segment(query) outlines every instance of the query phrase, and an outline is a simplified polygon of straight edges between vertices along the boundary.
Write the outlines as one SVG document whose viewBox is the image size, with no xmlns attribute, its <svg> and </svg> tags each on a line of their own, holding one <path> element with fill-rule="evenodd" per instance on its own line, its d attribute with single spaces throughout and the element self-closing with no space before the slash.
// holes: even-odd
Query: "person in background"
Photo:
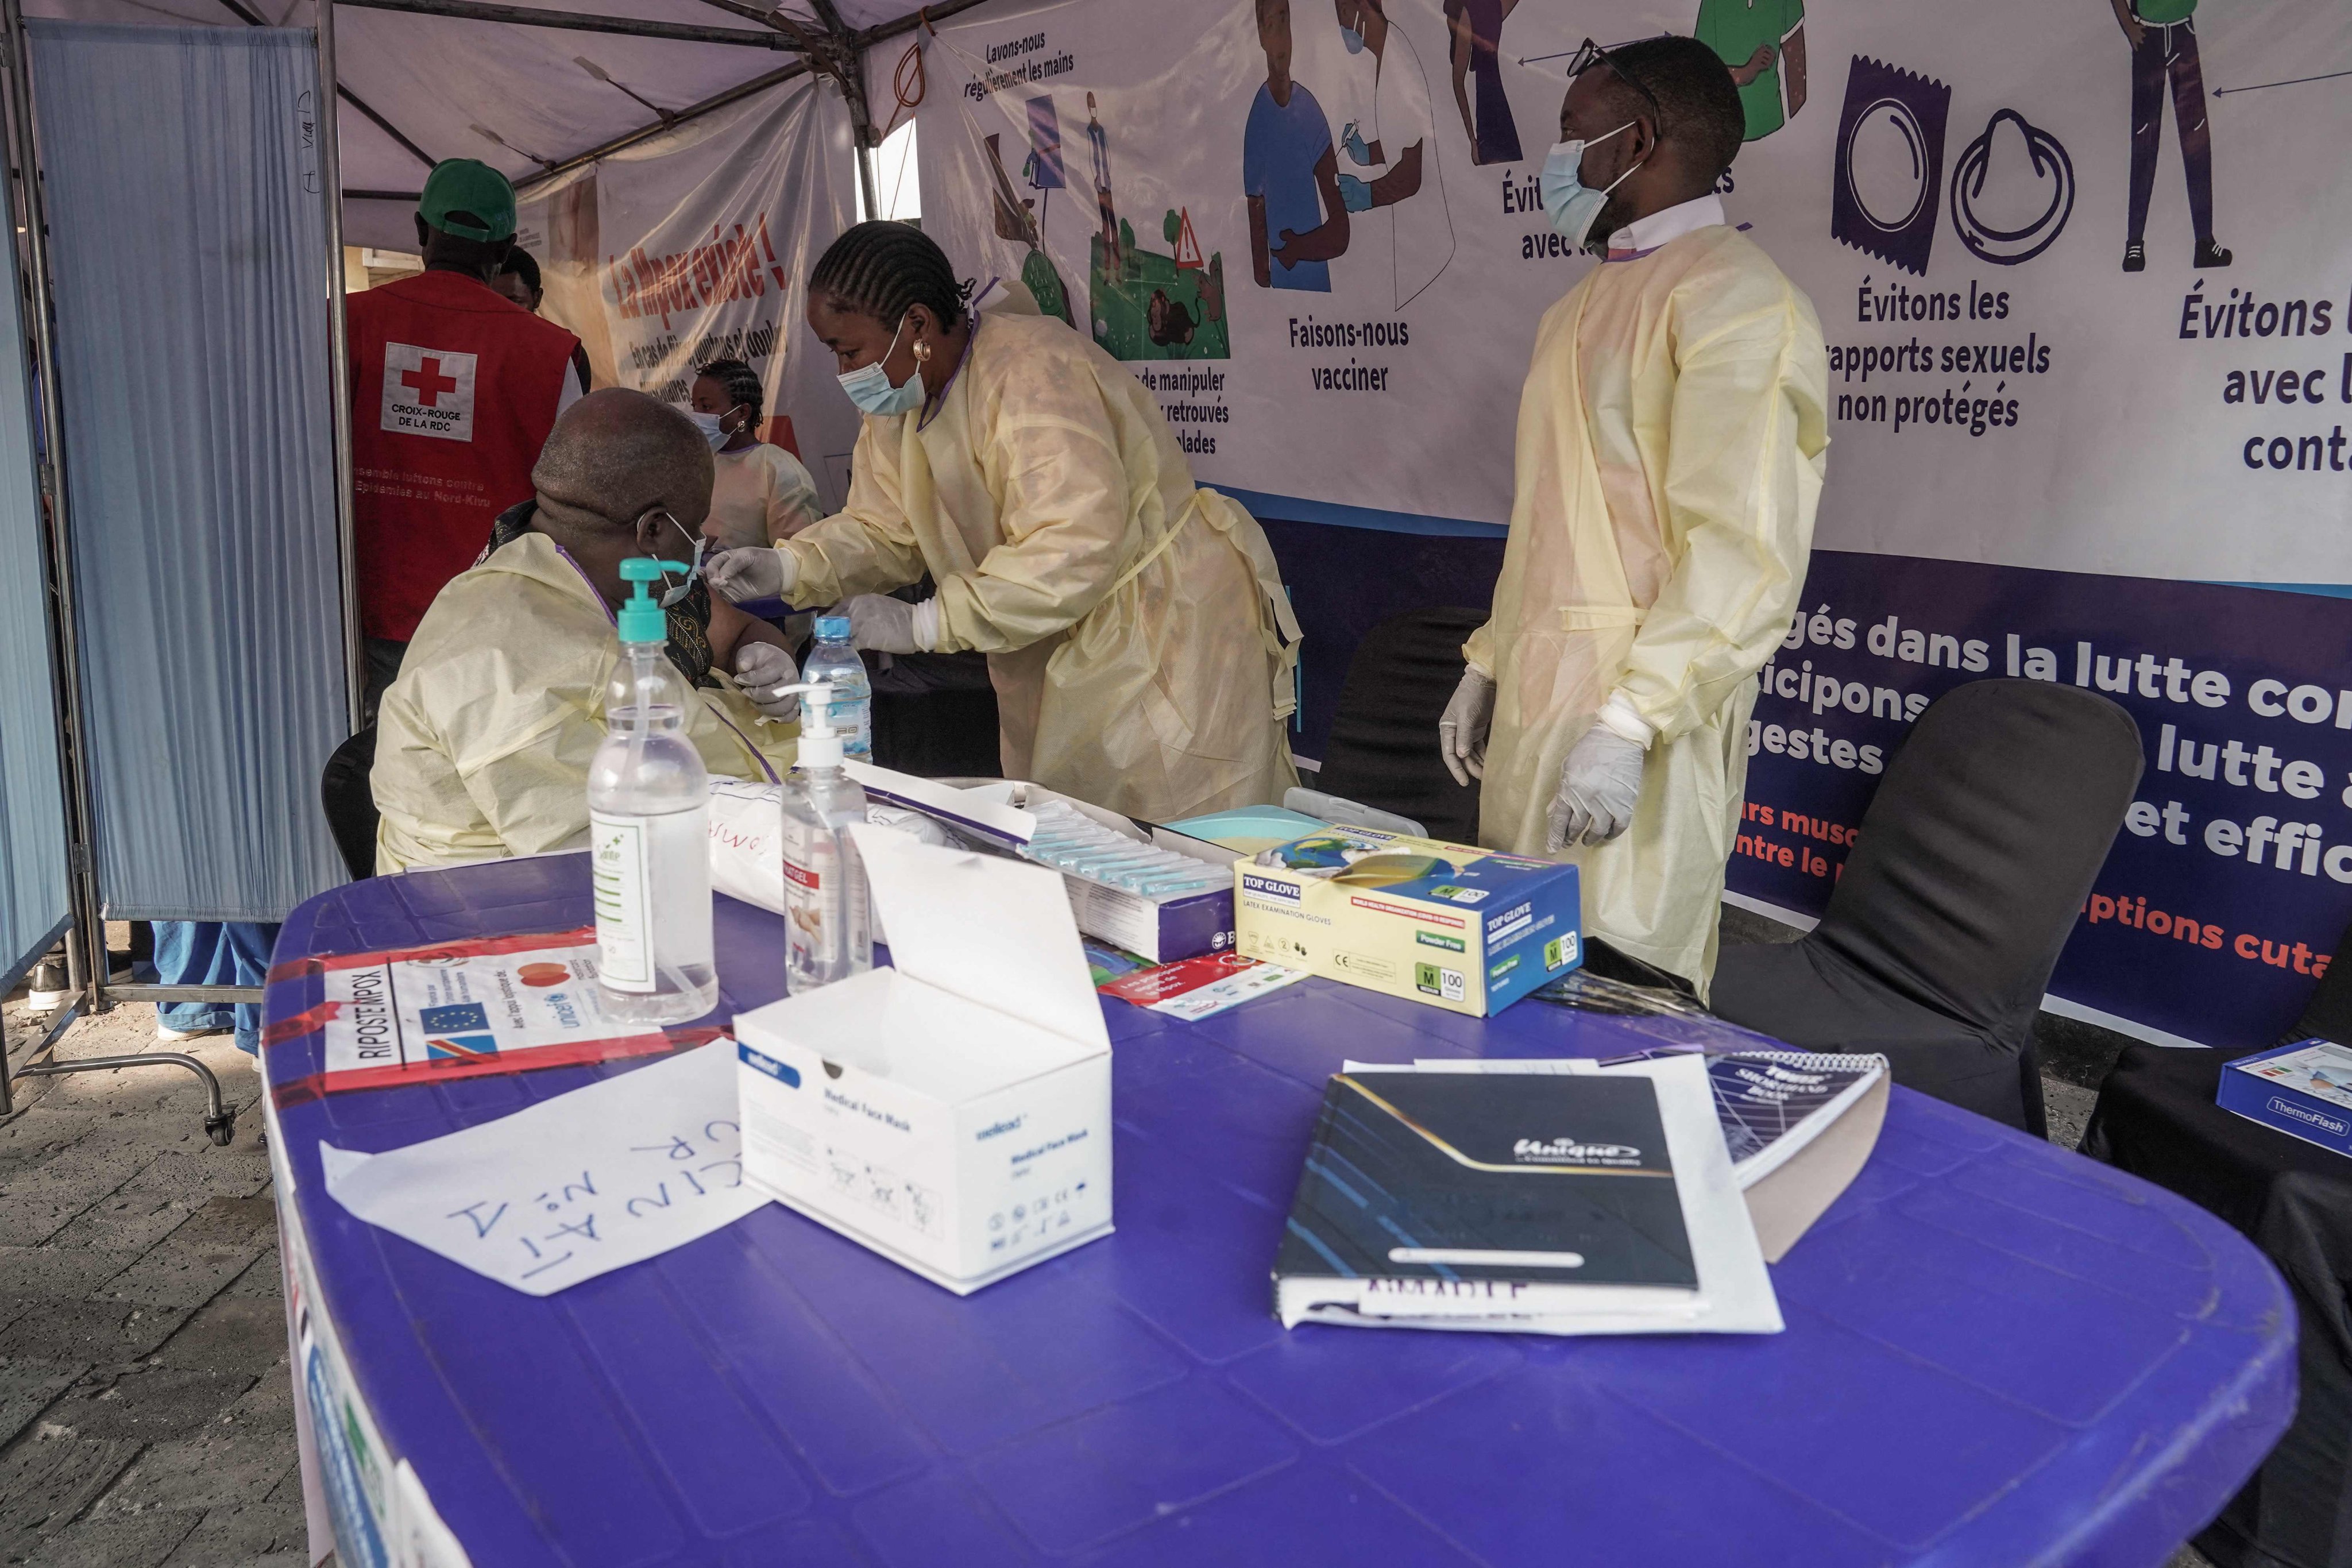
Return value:
<svg viewBox="0 0 2352 1568">
<path fill-rule="evenodd" d="M 1291 708 L 1297 634 L 1269 546 L 1255 518 L 1225 496 L 1196 488 L 1172 428 L 1136 377 L 1071 326 L 1039 314 L 1026 294 L 975 318 L 940 247 L 912 225 L 878 220 L 851 227 L 820 258 L 808 284 L 807 323 L 836 358 L 844 390 L 865 414 L 846 509 L 771 548 L 732 551 L 713 560 L 712 584 L 739 601 L 782 595 L 810 605 L 845 600 L 858 647 L 887 653 L 983 650 L 997 696 L 1003 770 L 1112 809 L 1160 821 L 1279 798 L 1297 781 L 1282 723 Z M 936 591 L 920 604 L 883 596 L 929 573 Z"/>
<path fill-rule="evenodd" d="M 499 516 L 485 560 L 447 584 L 419 624 L 403 671 L 383 699 L 372 789 L 380 814 L 376 868 L 382 873 L 578 847 L 588 828 L 587 767 L 606 735 L 603 700 L 619 647 L 614 618 L 625 593 L 619 564 L 630 555 L 690 561 L 710 500 L 712 460 L 705 439 L 680 412 L 629 389 L 593 392 L 560 419 L 531 474 L 535 496 Z M 712 596 L 698 576 L 673 585 L 667 654 L 698 699 L 685 729 L 712 774 L 773 781 L 793 765 L 797 700 L 776 689 L 797 679 L 781 634 Z"/>
<path fill-rule="evenodd" d="M 142 961 L 134 954 L 133 977 L 136 982 L 178 985 L 257 987 L 264 985 L 278 926 L 276 922 L 154 921 L 152 956 Z M 251 1003 L 158 1003 L 156 1038 L 168 1043 L 233 1030 L 236 1047 L 249 1054 L 259 1053 L 262 1007 Z"/>
<path fill-rule="evenodd" d="M 762 417 L 765 393 L 758 375 L 745 362 L 722 358 L 702 365 L 692 384 L 690 416 L 714 449 L 715 473 L 709 518 L 702 530 L 715 550 L 770 545 L 796 533 L 823 516 L 813 478 L 798 458 L 783 448 L 760 440 L 755 433 Z"/>
<path fill-rule="evenodd" d="M 1825 464 L 1827 356 L 1814 308 L 1762 250 L 1728 225 L 1714 186 L 1740 147 L 1746 118 L 1730 72 L 1705 43 L 1664 37 L 1580 53 L 1541 186 L 1549 221 L 1572 247 L 1606 235 L 1607 257 L 1542 318 L 1517 418 L 1514 506 L 1491 618 L 1464 647 L 1467 668 L 1439 726 L 1440 752 L 1459 782 L 1482 774 L 1480 843 L 1521 854 L 1566 852 L 1580 865 L 1587 950 L 1604 976 L 1622 956 L 1681 983 L 1705 998 L 1714 971 L 1721 890 L 1741 811 L 1754 679 L 1789 626 L 1804 578 Z"/>
<path fill-rule="evenodd" d="M 518 245 L 509 249 L 499 271 L 490 280 L 495 290 L 527 311 L 538 314 L 544 298 L 541 269 L 534 258 Z"/>
<path fill-rule="evenodd" d="M 530 470 L 559 414 L 587 391 L 588 364 L 578 338 L 504 298 L 490 286 L 509 257 L 516 226 L 514 194 L 504 175 L 474 160 L 452 159 L 436 165 L 425 183 L 415 218 L 425 272 L 348 297 L 346 311 L 351 393 L 357 587 L 367 654 L 369 710 L 396 673 L 408 641 L 440 588 L 476 560 L 499 512 L 531 495 Z"/>
</svg>

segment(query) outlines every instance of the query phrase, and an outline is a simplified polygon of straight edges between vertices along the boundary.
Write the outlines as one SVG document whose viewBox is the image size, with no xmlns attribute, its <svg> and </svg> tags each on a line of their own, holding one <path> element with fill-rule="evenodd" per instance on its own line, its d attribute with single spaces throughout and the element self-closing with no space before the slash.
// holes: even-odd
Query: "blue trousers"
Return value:
<svg viewBox="0 0 2352 1568">
<path fill-rule="evenodd" d="M 163 984 L 258 986 L 263 984 L 278 927 L 277 923 L 153 921 L 154 958 L 143 979 Z M 157 1013 L 163 1026 L 181 1031 L 233 1028 L 237 1047 L 250 1054 L 258 1054 L 262 1008 L 251 1004 L 198 1003 L 161 1004 Z"/>
</svg>

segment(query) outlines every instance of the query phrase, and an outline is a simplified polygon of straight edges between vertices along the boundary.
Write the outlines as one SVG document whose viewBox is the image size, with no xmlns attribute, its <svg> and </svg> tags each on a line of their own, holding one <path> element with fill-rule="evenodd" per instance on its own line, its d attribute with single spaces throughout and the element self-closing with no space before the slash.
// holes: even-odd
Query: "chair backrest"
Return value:
<svg viewBox="0 0 2352 1568">
<path fill-rule="evenodd" d="M 1418 820 L 1433 837 L 1454 842 L 1475 842 L 1480 792 L 1475 780 L 1466 788 L 1455 784 L 1438 753 L 1437 724 L 1463 674 L 1462 644 L 1489 616 L 1483 608 L 1439 607 L 1409 612 L 1380 623 L 1362 637 L 1352 658 L 1324 748 L 1321 773 L 1312 782 L 1325 792 Z"/>
<path fill-rule="evenodd" d="M 2319 980 L 2299 1018 L 2275 1044 L 2289 1044 L 2316 1037 L 2345 1044 L 2352 1044 L 2352 927 L 2347 927 L 2340 938 L 2324 976 Z"/>
<path fill-rule="evenodd" d="M 370 781 L 378 731 L 372 722 L 340 743 L 323 768 L 320 782 L 321 801 L 331 836 L 352 880 L 364 879 L 373 875 L 378 813 L 373 804 Z"/>
<path fill-rule="evenodd" d="M 1928 706 L 1889 765 L 1813 940 L 1830 947 L 1894 989 L 2022 1047 L 2054 964 L 2114 840 L 2143 769 L 2143 748 L 2137 724 L 2117 704 L 2085 689 L 2029 679 L 1988 679 L 1957 687 Z"/>
</svg>

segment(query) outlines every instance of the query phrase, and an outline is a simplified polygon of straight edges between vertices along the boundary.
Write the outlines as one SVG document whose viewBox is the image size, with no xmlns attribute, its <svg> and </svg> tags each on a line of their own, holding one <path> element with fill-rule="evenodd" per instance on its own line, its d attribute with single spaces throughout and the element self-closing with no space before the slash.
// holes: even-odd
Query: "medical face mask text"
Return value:
<svg viewBox="0 0 2352 1568">
<path fill-rule="evenodd" d="M 884 365 L 894 352 L 906 323 L 903 317 L 887 350 L 873 363 L 838 375 L 841 385 L 853 403 L 865 413 L 880 416 L 906 413 L 920 406 L 926 395 L 919 367 L 901 384 L 892 384 Z"/>
<path fill-rule="evenodd" d="M 1630 121 L 1592 141 L 1570 140 L 1555 143 L 1547 156 L 1539 176 L 1539 187 L 1547 217 L 1555 232 L 1572 246 L 1581 248 L 1609 195 L 1642 164 L 1637 163 L 1627 169 L 1607 186 L 1597 191 L 1581 184 L 1580 163 L 1587 149 L 1630 128 L 1635 122 Z"/>
</svg>

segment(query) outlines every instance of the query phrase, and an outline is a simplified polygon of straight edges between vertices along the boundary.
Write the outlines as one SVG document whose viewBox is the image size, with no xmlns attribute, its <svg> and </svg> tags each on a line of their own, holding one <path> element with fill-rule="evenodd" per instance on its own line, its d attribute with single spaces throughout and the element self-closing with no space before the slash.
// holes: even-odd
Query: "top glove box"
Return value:
<svg viewBox="0 0 2352 1568">
<path fill-rule="evenodd" d="M 1244 955 L 1473 1016 L 1487 1016 L 1581 963 L 1580 882 L 1575 866 L 1353 826 L 1334 826 L 1234 863 L 1237 950 Z"/>
</svg>

